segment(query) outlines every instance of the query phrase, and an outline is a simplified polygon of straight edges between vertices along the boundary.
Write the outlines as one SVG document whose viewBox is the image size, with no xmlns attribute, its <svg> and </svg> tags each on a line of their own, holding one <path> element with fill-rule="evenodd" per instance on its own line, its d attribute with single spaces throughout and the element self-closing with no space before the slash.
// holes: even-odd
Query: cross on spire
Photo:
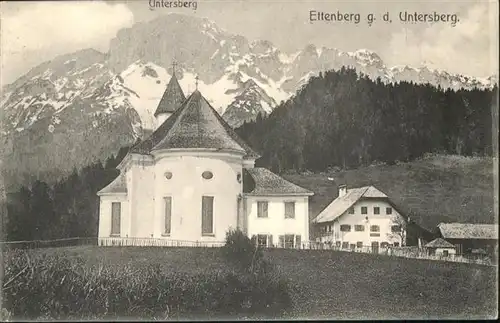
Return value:
<svg viewBox="0 0 500 323">
<path fill-rule="evenodd" d="M 197 91 L 198 89 L 198 81 L 199 79 L 198 74 L 195 78 L 195 85 Z"/>
<path fill-rule="evenodd" d="M 177 66 L 177 62 L 176 64 L 175 59 L 172 63 L 172 68 L 173 74 L 171 75 L 175 75 L 175 67 Z"/>
</svg>

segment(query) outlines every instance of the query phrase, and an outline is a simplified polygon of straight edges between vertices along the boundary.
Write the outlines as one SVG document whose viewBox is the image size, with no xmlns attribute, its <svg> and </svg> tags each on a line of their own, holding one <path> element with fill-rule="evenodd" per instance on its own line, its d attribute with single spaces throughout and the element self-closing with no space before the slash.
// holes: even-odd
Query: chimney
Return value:
<svg viewBox="0 0 500 323">
<path fill-rule="evenodd" d="M 343 184 L 338 186 L 338 197 L 342 197 L 342 196 L 346 195 L 347 191 L 347 185 Z"/>
</svg>

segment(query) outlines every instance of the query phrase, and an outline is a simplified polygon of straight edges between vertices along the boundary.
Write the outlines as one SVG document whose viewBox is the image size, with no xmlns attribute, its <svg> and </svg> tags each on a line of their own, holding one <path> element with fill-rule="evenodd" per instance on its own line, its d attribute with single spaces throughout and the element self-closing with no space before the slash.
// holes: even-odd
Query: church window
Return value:
<svg viewBox="0 0 500 323">
<path fill-rule="evenodd" d="M 213 211 L 214 197 L 212 196 L 203 196 L 202 199 L 202 235 L 213 235 Z"/>
<path fill-rule="evenodd" d="M 205 179 L 212 179 L 213 177 L 213 173 L 209 171 L 206 171 L 202 173 L 202 177 Z"/>
<path fill-rule="evenodd" d="M 165 220 L 164 227 L 164 234 L 168 234 L 167 235 L 171 233 L 171 224 L 172 204 L 172 197 L 169 196 L 164 198 L 165 208 L 165 212 L 164 217 L 165 215 L 164 222 Z"/>
<path fill-rule="evenodd" d="M 285 209 L 285 218 L 291 218 L 291 219 L 295 218 L 295 202 L 286 202 L 284 203 Z"/>
<path fill-rule="evenodd" d="M 170 179 L 172 178 L 172 173 L 170 172 L 165 172 L 165 178 Z"/>
<path fill-rule="evenodd" d="M 121 210 L 121 203 L 119 202 L 112 202 L 111 226 L 111 235 L 115 235 L 119 236 L 120 234 L 120 230 Z"/>
<path fill-rule="evenodd" d="M 268 216 L 268 202 L 266 201 L 258 201 L 257 204 L 258 212 L 257 216 L 260 218 L 267 218 Z"/>
</svg>

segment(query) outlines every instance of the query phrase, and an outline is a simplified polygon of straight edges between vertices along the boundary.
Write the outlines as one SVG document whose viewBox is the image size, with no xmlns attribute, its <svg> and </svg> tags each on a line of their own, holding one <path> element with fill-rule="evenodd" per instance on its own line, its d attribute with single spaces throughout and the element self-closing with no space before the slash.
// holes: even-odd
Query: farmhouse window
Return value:
<svg viewBox="0 0 500 323">
<path fill-rule="evenodd" d="M 361 207 L 361 214 L 367 214 L 367 207 Z"/>
<path fill-rule="evenodd" d="M 356 246 L 356 244 L 350 244 L 349 246 L 351 250 L 355 250 Z"/>
<path fill-rule="evenodd" d="M 392 214 L 392 207 L 387 207 L 386 210 L 386 214 L 388 215 Z"/>
<path fill-rule="evenodd" d="M 344 224 L 340 226 L 340 231 L 347 232 L 351 231 L 351 226 L 346 224 Z"/>
<path fill-rule="evenodd" d="M 336 241 L 336 244 L 335 244 L 337 248 L 340 248 L 341 246 L 341 242 L 340 241 Z"/>
<path fill-rule="evenodd" d="M 291 219 L 295 218 L 295 202 L 286 202 L 284 203 L 285 209 L 285 218 L 289 218 Z"/>
<path fill-rule="evenodd" d="M 120 231 L 121 223 L 120 225 L 121 219 L 121 203 L 119 202 L 112 202 L 112 206 L 111 227 L 111 235 L 120 235 Z"/>
<path fill-rule="evenodd" d="M 375 207 L 373 208 L 374 214 L 378 214 L 376 215 L 380 214 L 380 207 Z"/>
<path fill-rule="evenodd" d="M 380 227 L 377 225 L 371 225 L 370 227 L 370 231 L 373 232 L 380 232 Z"/>
<path fill-rule="evenodd" d="M 164 197 L 165 208 L 165 212 L 164 217 L 165 215 L 164 222 L 165 220 L 164 227 L 164 234 L 168 234 L 167 235 L 171 233 L 171 225 L 172 205 L 172 197 L 168 196 L 170 197 Z"/>
<path fill-rule="evenodd" d="M 211 235 L 214 233 L 213 230 L 213 209 L 214 197 L 212 196 L 203 196 L 202 199 L 202 235 Z"/>
<path fill-rule="evenodd" d="M 445 257 L 449 256 L 449 251 L 447 250 L 443 250 L 443 256 Z"/>
<path fill-rule="evenodd" d="M 267 218 L 268 216 L 268 202 L 266 201 L 258 201 L 257 204 L 258 212 L 257 216 L 260 218 Z"/>
<path fill-rule="evenodd" d="M 349 242 L 342 242 L 342 249 L 348 249 L 349 247 Z"/>
<path fill-rule="evenodd" d="M 392 226 L 391 227 L 391 231 L 394 233 L 401 232 L 401 226 L 399 225 L 394 225 Z"/>
<path fill-rule="evenodd" d="M 363 246 L 363 242 L 359 241 L 356 243 L 356 247 L 358 248 L 362 248 Z"/>
<path fill-rule="evenodd" d="M 292 234 L 288 234 L 286 235 L 285 236 L 285 248 L 293 248 L 294 246 L 294 235 Z"/>
<path fill-rule="evenodd" d="M 355 207 L 350 207 L 348 211 L 349 214 L 354 214 L 355 213 L 354 208 Z"/>
<path fill-rule="evenodd" d="M 365 228 L 364 225 L 355 225 L 355 231 L 359 232 L 364 231 Z"/>
</svg>

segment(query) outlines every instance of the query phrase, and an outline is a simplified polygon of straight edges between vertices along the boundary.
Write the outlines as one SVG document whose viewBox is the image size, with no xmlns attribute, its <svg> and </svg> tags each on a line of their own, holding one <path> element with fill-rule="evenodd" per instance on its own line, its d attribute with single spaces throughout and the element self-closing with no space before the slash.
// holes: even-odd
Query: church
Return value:
<svg viewBox="0 0 500 323">
<path fill-rule="evenodd" d="M 174 71 L 155 113 L 157 123 L 156 128 L 149 138 L 135 144 L 117 167 L 120 172 L 118 177 L 97 193 L 100 198 L 98 239 L 100 246 L 215 246 L 223 244 L 228 230 L 238 228 L 250 237 L 255 236 L 259 245 L 269 247 L 299 248 L 309 240 L 309 219 L 308 208 L 309 198 L 313 193 L 284 179 L 265 168 L 255 167 L 255 162 L 260 156 L 245 143 L 214 109 L 197 88 L 186 99 Z"/>
</svg>

